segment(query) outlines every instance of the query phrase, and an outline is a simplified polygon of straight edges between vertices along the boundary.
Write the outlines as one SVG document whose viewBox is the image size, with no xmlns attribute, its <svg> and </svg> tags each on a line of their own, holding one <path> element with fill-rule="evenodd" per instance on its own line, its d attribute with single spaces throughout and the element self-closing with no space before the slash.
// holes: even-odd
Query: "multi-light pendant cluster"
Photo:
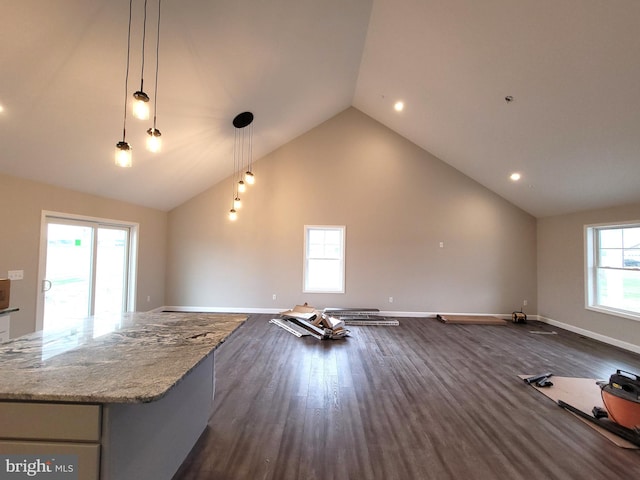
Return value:
<svg viewBox="0 0 640 480">
<path fill-rule="evenodd" d="M 233 126 L 235 127 L 234 150 L 234 167 L 232 180 L 233 184 L 233 198 L 232 207 L 229 213 L 229 219 L 235 221 L 238 216 L 238 211 L 242 206 L 242 201 L 240 195 L 245 193 L 247 189 L 247 185 L 253 185 L 255 182 L 255 176 L 252 171 L 253 161 L 252 143 L 254 115 L 249 111 L 238 114 L 233 120 Z"/>
<path fill-rule="evenodd" d="M 129 0 L 129 15 L 126 72 L 125 81 L 125 93 L 123 127 L 123 139 L 116 144 L 115 157 L 115 164 L 121 167 L 132 167 L 132 147 L 126 140 L 126 127 L 128 104 L 129 99 L 128 84 L 130 61 L 132 12 L 133 0 Z M 150 116 L 150 98 L 144 91 L 145 44 L 146 40 L 147 6 L 148 0 L 144 0 L 144 14 L 142 38 L 141 72 L 140 89 L 133 93 L 133 116 L 138 119 L 148 120 Z M 153 126 L 147 130 L 147 149 L 154 153 L 161 150 L 161 132 L 156 128 L 157 118 L 156 114 L 157 109 L 158 69 L 160 26 L 161 0 L 158 0 L 157 32 L 156 41 L 156 61 L 153 114 Z"/>
<path fill-rule="evenodd" d="M 247 191 L 247 186 L 255 184 L 255 177 L 252 171 L 253 162 L 252 141 L 254 116 L 252 112 L 246 111 L 237 115 L 232 122 L 235 127 L 233 185 L 233 196 L 232 207 L 229 212 L 230 220 L 235 221 L 238 217 L 238 211 L 242 206 L 241 196 Z M 130 63 L 133 0 L 129 0 L 129 13 L 125 86 L 125 92 L 122 141 L 117 142 L 115 152 L 115 164 L 121 167 L 132 167 L 132 148 L 126 139 L 127 113 L 130 96 L 128 86 Z M 133 93 L 133 116 L 138 119 L 145 120 L 150 119 L 150 97 L 144 90 L 145 46 L 146 37 L 147 7 L 148 0 L 144 0 L 144 15 L 142 36 L 141 72 L 140 89 Z M 158 152 L 161 147 L 161 134 L 157 127 L 158 58 L 159 54 L 161 0 L 158 0 L 157 32 L 156 41 L 156 61 L 153 114 L 153 126 L 147 130 L 147 149 L 153 152 Z"/>
</svg>

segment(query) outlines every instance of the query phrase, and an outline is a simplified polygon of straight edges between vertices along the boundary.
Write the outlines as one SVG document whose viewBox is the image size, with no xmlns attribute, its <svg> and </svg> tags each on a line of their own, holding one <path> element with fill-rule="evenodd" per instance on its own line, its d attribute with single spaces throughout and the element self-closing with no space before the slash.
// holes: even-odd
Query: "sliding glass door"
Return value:
<svg viewBox="0 0 640 480">
<path fill-rule="evenodd" d="M 64 328 L 77 323 L 77 319 L 95 315 L 117 315 L 128 310 L 131 303 L 129 297 L 130 287 L 129 283 L 132 276 L 131 248 L 132 242 L 132 229 L 130 225 L 109 224 L 93 221 L 46 216 L 43 223 L 44 237 L 44 257 L 40 262 L 45 264 L 42 279 L 42 329 Z"/>
</svg>

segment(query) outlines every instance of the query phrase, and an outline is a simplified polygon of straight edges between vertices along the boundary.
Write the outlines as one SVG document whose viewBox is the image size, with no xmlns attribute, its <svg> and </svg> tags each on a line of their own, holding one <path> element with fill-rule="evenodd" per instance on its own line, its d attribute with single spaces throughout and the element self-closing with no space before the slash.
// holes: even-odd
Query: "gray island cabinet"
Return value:
<svg viewBox="0 0 640 480">
<path fill-rule="evenodd" d="M 67 323 L 57 331 L 41 331 L 0 344 L 0 455 L 40 455 L 48 458 L 57 455 L 74 455 L 78 463 L 78 479 L 83 480 L 170 480 L 208 424 L 212 409 L 215 385 L 214 350 L 247 319 L 240 315 L 166 312 L 129 313 L 117 318 L 92 318 Z"/>
</svg>

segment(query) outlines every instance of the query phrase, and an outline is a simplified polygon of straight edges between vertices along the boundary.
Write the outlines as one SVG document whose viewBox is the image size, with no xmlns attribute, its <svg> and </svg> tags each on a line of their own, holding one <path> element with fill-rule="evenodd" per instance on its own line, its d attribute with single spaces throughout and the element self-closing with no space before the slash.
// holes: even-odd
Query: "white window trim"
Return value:
<svg viewBox="0 0 640 480">
<path fill-rule="evenodd" d="M 302 289 L 303 293 L 323 293 L 344 294 L 346 286 L 346 259 L 345 255 L 346 249 L 346 226 L 342 225 L 304 225 L 304 238 L 303 261 L 303 268 Z M 341 264 L 342 288 L 338 290 L 314 289 L 307 289 L 306 285 L 307 281 L 307 266 L 308 262 L 307 253 L 307 247 L 308 231 L 311 229 L 337 229 L 342 231 L 342 244 L 341 255 L 342 259 Z"/>
<path fill-rule="evenodd" d="M 602 306 L 595 304 L 597 293 L 596 277 L 597 253 L 595 246 L 595 233 L 599 228 L 614 227 L 619 227 L 623 228 L 629 226 L 640 225 L 640 220 L 615 222 L 585 225 L 584 228 L 585 282 L 585 309 L 596 312 L 633 320 L 640 321 L 640 314 L 626 310 Z"/>
</svg>

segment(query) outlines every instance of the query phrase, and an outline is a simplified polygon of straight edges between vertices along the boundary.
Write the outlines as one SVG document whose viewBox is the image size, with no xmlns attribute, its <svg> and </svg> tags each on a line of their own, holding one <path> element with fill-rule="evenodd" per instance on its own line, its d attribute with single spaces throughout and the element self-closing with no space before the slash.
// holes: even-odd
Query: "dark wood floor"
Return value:
<svg viewBox="0 0 640 480">
<path fill-rule="evenodd" d="M 341 341 L 320 341 L 308 337 L 300 339 L 269 323 L 270 315 L 255 315 L 216 351 L 216 406 L 209 426 L 173 480 L 210 479 L 321 479 L 386 480 L 435 479 L 589 479 L 640 478 L 640 451 L 620 449 L 516 377 L 550 370 L 556 375 L 607 379 L 617 367 L 640 373 L 640 356 L 556 328 L 558 335 L 535 335 L 528 331 L 554 328 L 535 322 L 509 326 L 446 325 L 433 319 L 401 318 L 399 327 L 350 327 L 351 337 Z"/>
</svg>

